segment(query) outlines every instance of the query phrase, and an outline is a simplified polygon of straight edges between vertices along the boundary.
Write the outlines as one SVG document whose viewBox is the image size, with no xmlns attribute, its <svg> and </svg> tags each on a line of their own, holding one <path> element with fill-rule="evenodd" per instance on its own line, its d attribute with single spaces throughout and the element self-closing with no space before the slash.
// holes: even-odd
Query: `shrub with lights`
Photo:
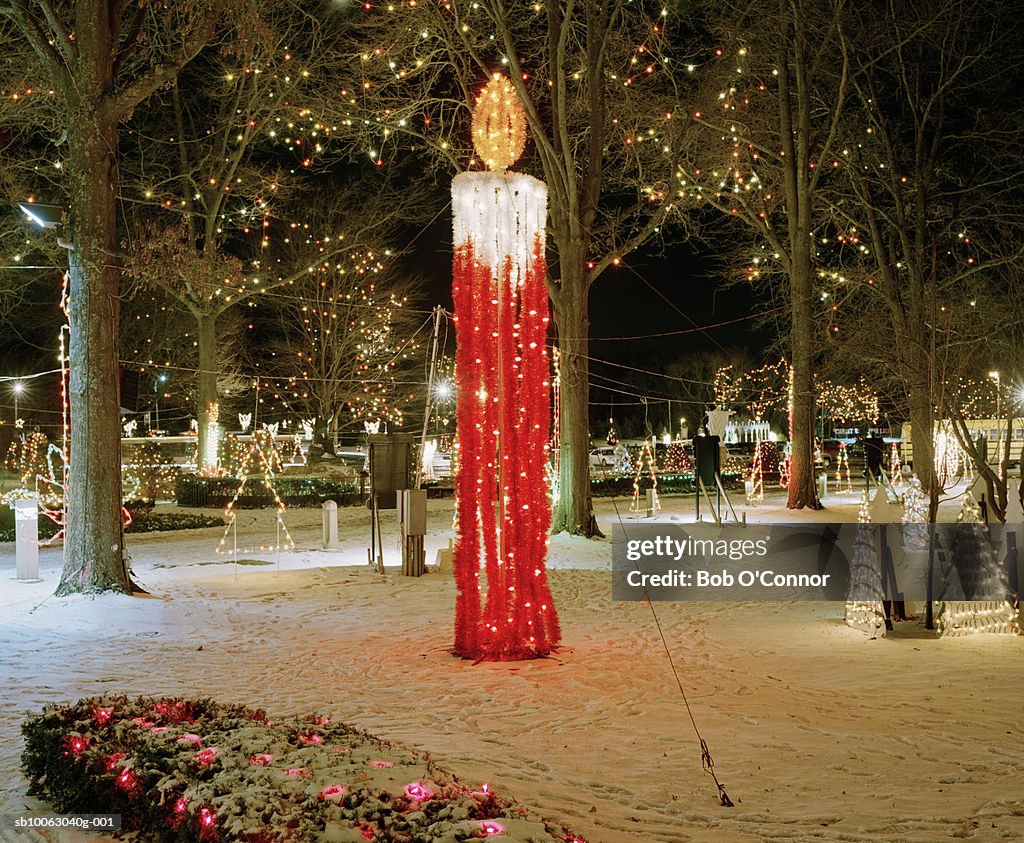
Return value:
<svg viewBox="0 0 1024 843">
<path fill-rule="evenodd" d="M 122 487 L 124 499 L 152 501 L 173 498 L 177 479 L 181 472 L 180 466 L 175 465 L 163 447 L 156 441 L 144 443 L 133 449 L 129 457 L 126 453 L 122 468 Z"/>
<path fill-rule="evenodd" d="M 4 468 L 18 475 L 21 483 L 25 487 L 34 488 L 36 476 L 47 476 L 47 463 L 48 441 L 46 436 L 39 432 L 33 432 L 26 435 L 15 438 L 9 446 L 5 459 Z"/>
<path fill-rule="evenodd" d="M 341 506 L 352 505 L 362 505 L 366 496 L 359 494 L 359 484 L 322 477 L 290 476 L 273 477 L 266 484 L 256 481 L 245 484 L 243 489 L 241 479 L 233 476 L 207 477 L 195 474 L 180 475 L 176 487 L 175 496 L 179 507 L 224 507 L 234 499 L 233 508 L 262 508 L 276 505 L 275 495 L 288 506 L 317 506 L 328 500 L 333 500 Z"/>
<path fill-rule="evenodd" d="M 32 795 L 44 798 L 59 813 L 120 813 L 124 830 L 148 841 L 242 841 L 246 843 L 309 840 L 422 842 L 484 839 L 585 843 L 581 839 L 495 794 L 487 784 L 469 788 L 425 757 L 323 717 L 269 721 L 263 711 L 199 700 L 112 697 L 84 699 L 72 706 L 51 706 L 22 725 L 26 744 L 22 761 Z"/>
</svg>

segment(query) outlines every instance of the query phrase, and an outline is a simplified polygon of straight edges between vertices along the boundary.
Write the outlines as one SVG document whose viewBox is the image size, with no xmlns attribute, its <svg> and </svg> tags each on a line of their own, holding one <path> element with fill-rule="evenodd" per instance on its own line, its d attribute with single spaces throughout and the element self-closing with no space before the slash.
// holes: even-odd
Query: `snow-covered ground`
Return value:
<svg viewBox="0 0 1024 843">
<path fill-rule="evenodd" d="M 905 622 L 886 639 L 871 640 L 843 625 L 839 603 L 656 603 L 657 619 L 716 770 L 736 807 L 720 807 L 711 778 L 702 772 L 700 748 L 649 605 L 611 602 L 611 542 L 555 536 L 550 549 L 551 582 L 563 628 L 563 645 L 555 657 L 530 662 L 474 664 L 450 656 L 455 588 L 450 569 L 413 579 L 399 576 L 398 532 L 390 513 L 384 519 L 385 577 L 368 567 L 369 513 L 356 508 L 341 510 L 341 550 L 320 551 L 320 511 L 292 509 L 284 517 L 298 548 L 244 554 L 246 565 L 215 554 L 222 528 L 130 536 L 133 570 L 152 597 L 54 598 L 61 550 L 42 551 L 42 584 L 15 583 L 13 544 L 0 547 L 0 817 L 32 807 L 19 768 L 21 719 L 46 704 L 102 693 L 202 695 L 262 707 L 277 715 L 319 712 L 427 751 L 468 782 L 485 781 L 595 841 L 671 841 L 1024 839 L 1024 640 L 996 635 L 935 640 L 919 623 Z M 747 513 L 750 521 L 855 520 L 856 496 L 830 496 L 827 513 L 787 512 L 779 493 Z M 451 537 L 451 501 L 431 501 L 426 555 L 429 563 Z M 239 545 L 274 543 L 273 513 L 240 512 Z M 596 501 L 602 528 L 637 518 L 626 499 Z M 693 520 L 693 497 L 664 498 L 660 520 Z M 0 828 L 0 840 L 39 839 Z"/>
</svg>

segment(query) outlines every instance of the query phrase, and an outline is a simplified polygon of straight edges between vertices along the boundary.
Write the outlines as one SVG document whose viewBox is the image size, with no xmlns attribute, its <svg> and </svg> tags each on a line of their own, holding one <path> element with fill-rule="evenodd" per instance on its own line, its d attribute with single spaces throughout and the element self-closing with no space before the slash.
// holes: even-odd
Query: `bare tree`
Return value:
<svg viewBox="0 0 1024 843">
<path fill-rule="evenodd" d="M 209 415 L 218 404 L 218 319 L 230 308 L 253 295 L 290 283 L 352 247 L 358 227 L 350 222 L 348 240 L 329 230 L 309 230 L 304 199 L 312 174 L 320 176 L 332 165 L 347 158 L 347 149 L 333 141 L 338 128 L 324 121 L 323 104 L 335 92 L 338 73 L 332 41 L 337 37 L 335 17 L 309 14 L 295 3 L 272 0 L 259 6 L 258 15 L 229 49 L 209 49 L 187 70 L 188 77 L 161 96 L 158 107 L 139 115 L 132 125 L 132 145 L 125 159 L 127 196 L 136 205 L 138 219 L 150 220 L 132 244 L 131 271 L 138 279 L 161 286 L 194 320 L 198 353 L 196 398 L 201 459 L 205 459 Z M 282 270 L 278 251 L 297 239 L 313 247 L 309 265 Z M 395 195 L 390 206 L 376 205 L 390 221 L 402 204 Z M 383 220 L 364 215 L 361 228 L 370 229 Z"/>
<path fill-rule="evenodd" d="M 822 277 L 833 303 L 826 311 L 833 341 L 903 389 L 914 436 L 914 469 L 930 497 L 933 519 L 941 490 L 931 436 L 935 423 L 959 400 L 950 385 L 977 368 L 980 350 L 995 332 L 995 324 L 982 318 L 986 308 L 976 306 L 985 289 L 1000 294 L 983 281 L 994 272 L 1018 266 L 1024 254 L 1017 244 L 1023 170 L 1018 153 L 1023 138 L 1020 107 L 1008 105 L 1000 92 L 1002 79 L 1013 71 L 1019 54 L 1020 26 L 1009 26 L 1002 5 L 964 0 L 922 0 L 912 3 L 879 3 L 846 32 L 855 59 L 851 74 L 851 108 L 846 120 L 829 197 L 836 225 L 822 240 L 834 267 Z"/>
<path fill-rule="evenodd" d="M 0 5 L 0 39 L 32 58 L 26 74 L 39 83 L 34 96 L 20 92 L 32 106 L 24 111 L 24 119 L 35 119 L 42 110 L 50 115 L 42 126 L 56 143 L 47 150 L 56 156 L 66 185 L 70 209 L 64 232 L 71 262 L 70 340 L 71 468 L 66 496 L 65 569 L 57 592 L 132 591 L 123 539 L 120 502 L 120 427 L 117 343 L 121 270 L 119 261 L 118 208 L 120 127 L 140 104 L 162 87 L 173 84 L 180 72 L 215 36 L 225 3 L 220 0 L 195 0 L 165 5 L 131 4 L 109 0 L 76 0 L 58 5 L 46 0 L 4 0 Z M 22 120 L 16 108 L 7 107 L 11 120 Z"/>
<path fill-rule="evenodd" d="M 359 137 L 367 155 L 385 168 L 412 155 L 444 179 L 443 196 L 451 173 L 476 166 L 469 144 L 470 110 L 476 89 L 495 72 L 507 73 L 523 102 L 532 143 L 527 158 L 515 166 L 543 177 L 549 189 L 549 288 L 561 355 L 560 493 L 551 529 L 586 535 L 598 534 L 589 486 L 589 291 L 596 281 L 642 245 L 658 240 L 668 226 L 681 220 L 672 153 L 686 122 L 677 118 L 678 99 L 668 29 L 674 25 L 662 6 L 621 0 L 516 4 L 487 0 L 453 0 L 443 3 L 422 3 L 352 9 L 350 49 L 353 57 L 335 122 Z"/>
<path fill-rule="evenodd" d="M 412 358 L 417 347 L 412 337 L 424 320 L 423 313 L 410 309 L 423 288 L 419 280 L 400 274 L 394 257 L 382 251 L 354 251 L 343 260 L 305 276 L 288 289 L 286 296 L 268 296 L 254 319 L 259 345 L 253 351 L 253 366 L 281 396 L 282 404 L 303 419 L 314 419 L 312 456 L 333 455 L 338 431 L 347 425 L 379 420 L 400 425 L 409 399 L 419 391 L 411 378 L 421 367 Z"/>
<path fill-rule="evenodd" d="M 746 271 L 749 282 L 782 285 L 789 307 L 789 356 L 793 371 L 792 456 L 788 507 L 820 509 L 813 468 L 815 331 L 813 306 L 817 261 L 816 236 L 828 207 L 819 194 L 830 176 L 849 86 L 850 61 L 842 31 L 848 12 L 846 0 L 712 0 L 695 6 L 695 23 L 710 32 L 715 46 L 706 48 L 699 67 L 700 92 L 692 114 L 702 134 L 680 163 L 679 182 L 688 195 L 747 226 L 761 252 Z"/>
</svg>

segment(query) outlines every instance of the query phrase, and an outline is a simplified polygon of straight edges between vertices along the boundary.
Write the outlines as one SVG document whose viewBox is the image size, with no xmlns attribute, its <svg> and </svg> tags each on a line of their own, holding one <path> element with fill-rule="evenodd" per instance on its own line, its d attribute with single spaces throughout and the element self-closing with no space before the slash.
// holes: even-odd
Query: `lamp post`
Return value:
<svg viewBox="0 0 1024 843">
<path fill-rule="evenodd" d="M 161 431 L 160 427 L 159 412 L 160 391 L 167 379 L 166 374 L 160 374 L 154 382 L 153 388 L 155 395 L 155 425 L 150 429 L 159 435 Z"/>
<path fill-rule="evenodd" d="M 993 370 L 988 373 L 989 378 L 995 381 L 996 389 L 996 411 L 997 431 L 996 454 L 1000 477 L 1002 477 L 1003 465 L 1002 450 L 1001 443 L 1002 437 L 1001 414 L 1001 379 L 999 371 Z"/>
<path fill-rule="evenodd" d="M 24 389 L 24 382 L 17 380 L 12 383 L 12 389 L 14 401 L 14 422 L 16 427 L 19 417 L 19 399 Z"/>
</svg>

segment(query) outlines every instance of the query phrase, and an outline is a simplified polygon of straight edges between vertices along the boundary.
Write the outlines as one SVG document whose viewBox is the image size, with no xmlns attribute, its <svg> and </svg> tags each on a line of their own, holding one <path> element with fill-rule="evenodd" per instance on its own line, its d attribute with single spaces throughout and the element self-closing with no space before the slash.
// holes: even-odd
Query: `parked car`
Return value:
<svg viewBox="0 0 1024 843">
<path fill-rule="evenodd" d="M 615 446 L 601 446 L 591 450 L 589 453 L 590 464 L 592 468 L 605 469 L 609 469 L 616 463 Z"/>
</svg>

